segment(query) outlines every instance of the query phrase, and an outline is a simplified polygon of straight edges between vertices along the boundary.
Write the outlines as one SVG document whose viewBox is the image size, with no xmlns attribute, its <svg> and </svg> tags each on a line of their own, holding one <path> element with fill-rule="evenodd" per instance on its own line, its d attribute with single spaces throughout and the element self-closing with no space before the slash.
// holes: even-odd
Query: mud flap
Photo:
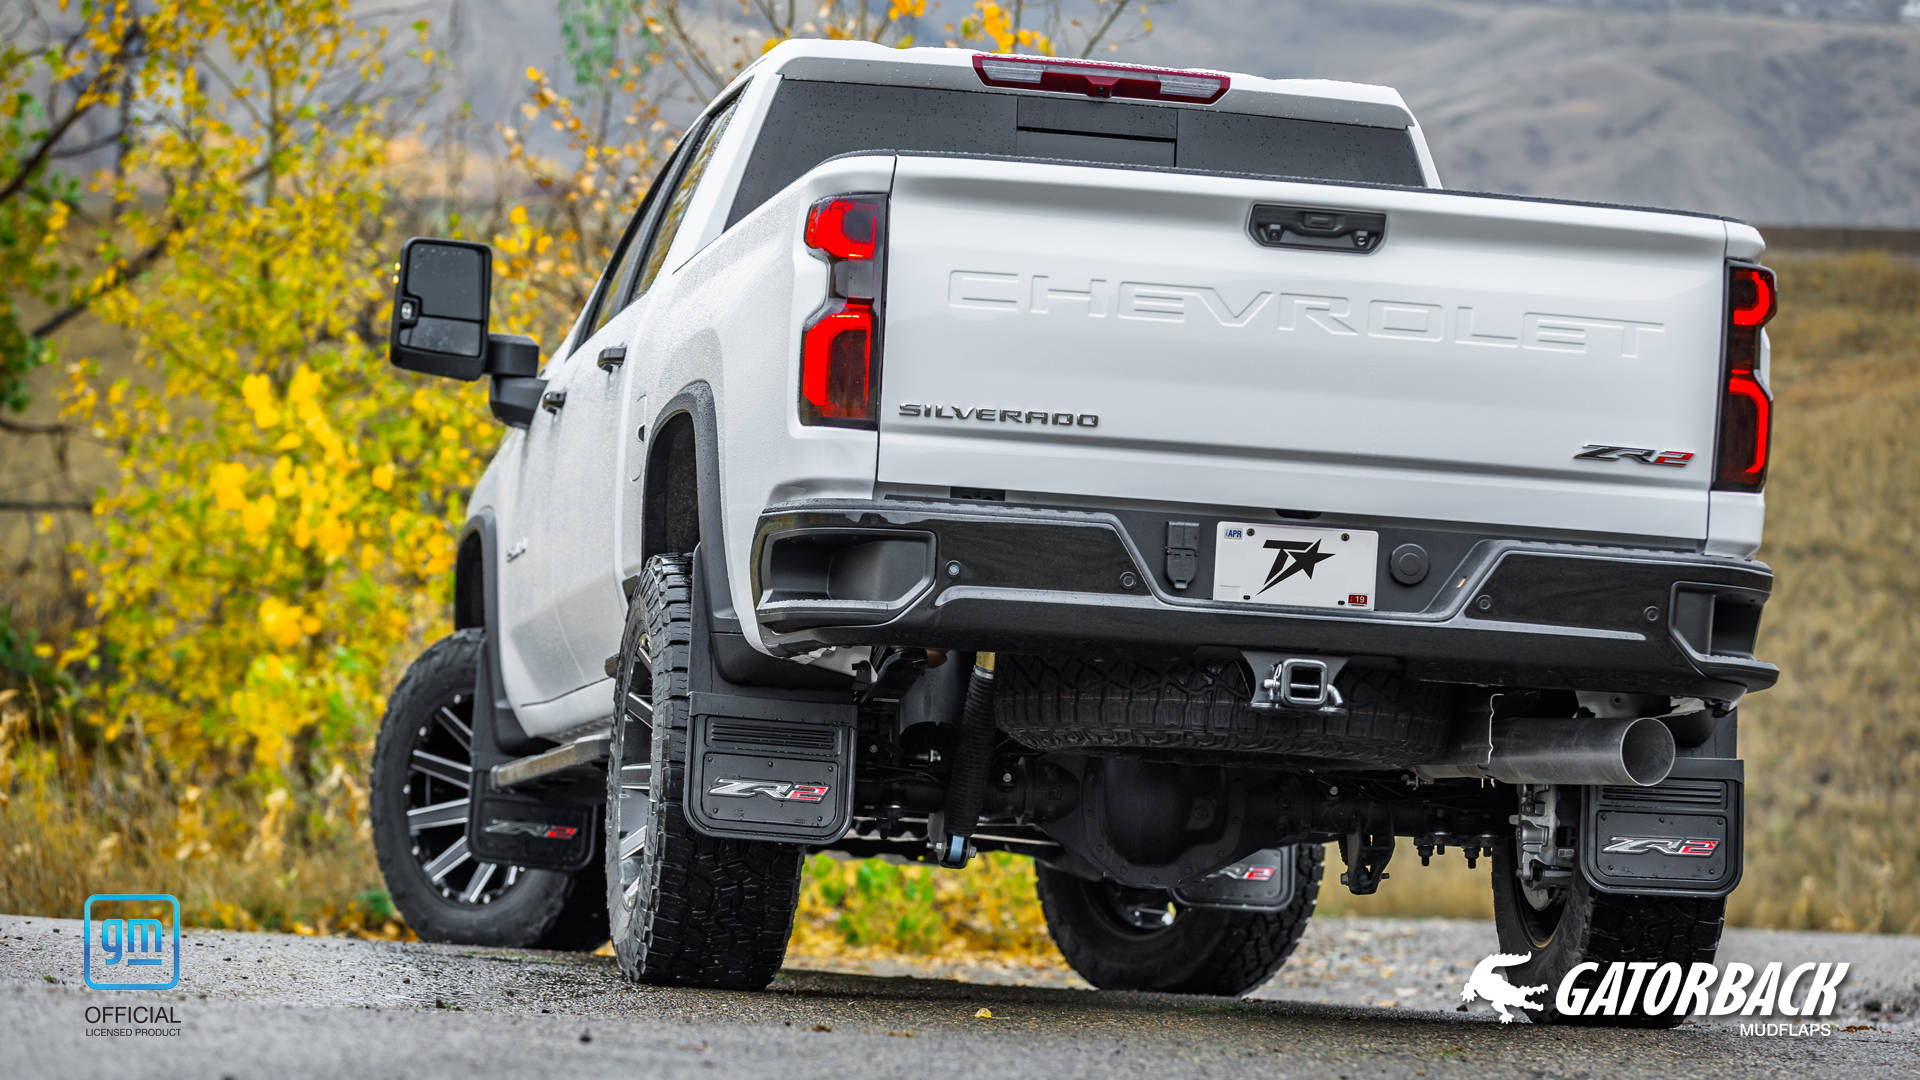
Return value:
<svg viewBox="0 0 1920 1080">
<path fill-rule="evenodd" d="M 1288 847 L 1263 850 L 1202 878 L 1184 882 L 1172 891 L 1175 901 L 1188 907 L 1239 910 L 1272 911 L 1284 908 L 1293 901 L 1295 872 L 1295 849 Z"/>
<path fill-rule="evenodd" d="M 493 790 L 490 774 L 476 771 L 470 795 L 470 813 L 467 836 L 469 849 L 475 860 L 572 873 L 584 869 L 594 858 L 602 808 L 589 804 L 566 804 Z"/>
<path fill-rule="evenodd" d="M 492 768 L 513 758 L 503 751 L 495 722 L 483 722 L 477 717 L 472 730 L 469 812 L 466 838 L 470 854 L 478 861 L 571 873 L 584 869 L 595 860 L 602 813 L 599 804 L 551 797 L 539 798 L 495 790 L 492 783 Z M 476 685 L 477 701 L 494 703 L 492 717 L 505 717 L 517 732 L 510 705 L 497 691 L 492 662 L 481 664 Z"/>
<path fill-rule="evenodd" d="M 690 821 L 702 832 L 716 836 L 791 843 L 822 843 L 840 838 L 852 819 L 852 725 L 795 723 L 791 716 L 761 718 L 695 713 L 685 804 Z M 765 705 L 759 698 L 719 705 L 726 715 L 746 711 L 741 704 Z M 695 695 L 696 702 L 713 707 L 712 695 Z"/>
<path fill-rule="evenodd" d="M 782 843 L 815 844 L 838 840 L 850 826 L 853 803 L 853 771 L 857 713 L 849 691 L 753 685 L 743 678 L 736 682 L 715 658 L 722 633 L 713 627 L 704 556 L 697 550 L 694 565 L 694 640 L 706 646 L 693 649 L 691 711 L 684 807 L 690 824 L 710 836 Z"/>
<path fill-rule="evenodd" d="M 1581 873 L 1600 892 L 1723 898 L 1737 885 L 1742 873 L 1743 762 L 1739 759 L 1681 758 L 1667 780 L 1653 787 L 1601 786 L 1584 788 L 1579 852 Z"/>
</svg>

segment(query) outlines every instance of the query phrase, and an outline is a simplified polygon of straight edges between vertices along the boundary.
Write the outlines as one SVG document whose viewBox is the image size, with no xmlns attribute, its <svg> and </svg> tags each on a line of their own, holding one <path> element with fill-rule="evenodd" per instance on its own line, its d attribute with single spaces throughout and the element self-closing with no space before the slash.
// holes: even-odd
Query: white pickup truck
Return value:
<svg viewBox="0 0 1920 1080">
<path fill-rule="evenodd" d="M 1758 561 L 1770 421 L 1765 326 L 1776 295 L 1755 229 L 1717 216 L 1444 191 L 1417 123 L 1392 89 L 1342 83 L 810 40 L 779 45 L 747 70 L 692 124 L 638 210 L 579 319 L 542 370 L 535 342 L 488 332 L 489 251 L 458 241 L 410 240 L 397 284 L 391 358 L 400 368 L 463 379 L 487 378 L 507 437 L 472 497 L 453 587 L 454 633 L 419 658 L 393 696 L 375 758 L 374 836 L 395 903 L 424 938 L 591 947 L 611 935 L 623 971 L 641 981 L 761 987 L 781 963 L 805 852 L 900 856 L 960 868 L 981 850 L 1032 856 L 1047 922 L 1067 959 L 1096 986 L 1241 994 L 1282 965 L 1316 904 L 1324 843 L 1338 841 L 1350 890 L 1373 892 L 1400 837 L 1419 853 L 1490 857 L 1500 950 L 1532 957 L 1507 974 L 1517 984 L 1554 982 L 1584 960 L 1710 960 L 1741 863 L 1736 704 L 1777 677 L 1751 650 L 1772 575 Z M 1638 1009 L 1593 1022 L 1668 1025 L 1677 1016 Z"/>
</svg>

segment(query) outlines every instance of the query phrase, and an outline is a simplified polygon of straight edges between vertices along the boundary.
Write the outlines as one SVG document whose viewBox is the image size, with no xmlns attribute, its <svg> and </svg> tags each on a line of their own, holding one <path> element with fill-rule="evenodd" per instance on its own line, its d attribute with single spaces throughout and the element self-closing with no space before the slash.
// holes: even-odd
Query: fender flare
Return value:
<svg viewBox="0 0 1920 1080">
<path fill-rule="evenodd" d="M 665 523 L 651 523 L 649 511 L 660 492 L 649 490 L 665 476 L 665 456 L 673 451 L 669 440 L 659 439 L 658 434 L 683 415 L 690 424 L 694 447 L 693 479 L 698 509 L 698 543 L 709 550 L 711 556 L 701 560 L 706 569 L 711 611 L 719 629 L 738 625 L 726 562 L 724 517 L 719 470 L 720 455 L 715 394 L 704 379 L 688 383 L 655 414 L 649 429 L 653 436 L 648 441 L 639 502 L 641 508 L 639 525 L 641 561 L 664 552 Z"/>
</svg>

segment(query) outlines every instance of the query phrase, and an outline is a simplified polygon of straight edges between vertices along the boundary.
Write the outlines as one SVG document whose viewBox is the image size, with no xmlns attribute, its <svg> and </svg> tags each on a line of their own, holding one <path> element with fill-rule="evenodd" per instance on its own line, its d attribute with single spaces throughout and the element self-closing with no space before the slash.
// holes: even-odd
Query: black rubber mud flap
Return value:
<svg viewBox="0 0 1920 1080">
<path fill-rule="evenodd" d="M 696 708 L 713 708 L 722 715 L 695 712 L 686 793 L 687 817 L 701 831 L 716 836 L 782 842 L 828 842 L 839 838 L 850 824 L 852 803 L 852 725 L 797 723 L 789 716 L 753 718 L 729 715 L 767 704 L 763 699 L 716 700 L 716 695 L 694 695 Z"/>
<path fill-rule="evenodd" d="M 1202 878 L 1183 883 L 1173 891 L 1175 901 L 1190 907 L 1258 911 L 1284 910 L 1292 901 L 1294 892 L 1295 849 L 1288 846 L 1260 851 Z"/>
<path fill-rule="evenodd" d="M 1742 870 L 1743 764 L 1740 759 L 1681 758 L 1668 779 L 1653 787 L 1599 786 L 1586 788 L 1579 850 L 1581 873 L 1597 891 L 1612 893 L 1716 898 L 1728 895 L 1738 883 Z"/>
<path fill-rule="evenodd" d="M 775 687 L 733 682 L 715 661 L 717 639 L 728 635 L 715 631 L 704 557 L 697 555 L 694 565 L 693 631 L 696 644 L 690 670 L 692 723 L 689 737 L 684 809 L 693 827 L 710 836 L 782 843 L 827 843 L 842 837 L 852 820 L 853 769 L 857 714 L 849 691 Z"/>
<path fill-rule="evenodd" d="M 472 734 L 467 843 L 471 855 L 479 861 L 572 873 L 583 869 L 595 860 L 601 815 L 599 804 L 495 791 L 492 784 L 491 767 L 512 759 L 502 748 L 496 724 L 503 713 L 511 721 L 511 707 L 497 691 L 491 662 L 480 664 L 476 684 L 476 702 L 494 702 L 494 708 L 484 717 L 477 709 Z"/>
<path fill-rule="evenodd" d="M 493 790 L 490 775 L 477 771 L 470 792 L 470 813 L 467 838 L 470 851 L 480 861 L 573 873 L 581 870 L 594 861 L 601 808 L 591 804 L 556 805 L 553 801 Z"/>
</svg>

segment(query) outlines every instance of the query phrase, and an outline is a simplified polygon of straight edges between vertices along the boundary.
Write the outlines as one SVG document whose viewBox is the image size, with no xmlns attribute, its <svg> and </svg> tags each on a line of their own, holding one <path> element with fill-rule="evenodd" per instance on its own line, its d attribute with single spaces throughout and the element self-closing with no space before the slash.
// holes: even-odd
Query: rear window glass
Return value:
<svg viewBox="0 0 1920 1080">
<path fill-rule="evenodd" d="M 1204 172 L 1420 186 L 1424 181 L 1411 135 L 1405 130 L 1141 104 L 968 91 L 782 79 L 746 168 L 727 223 L 732 224 L 819 163 L 841 154 L 874 151 L 962 153 L 984 156 L 1151 166 Z"/>
</svg>

